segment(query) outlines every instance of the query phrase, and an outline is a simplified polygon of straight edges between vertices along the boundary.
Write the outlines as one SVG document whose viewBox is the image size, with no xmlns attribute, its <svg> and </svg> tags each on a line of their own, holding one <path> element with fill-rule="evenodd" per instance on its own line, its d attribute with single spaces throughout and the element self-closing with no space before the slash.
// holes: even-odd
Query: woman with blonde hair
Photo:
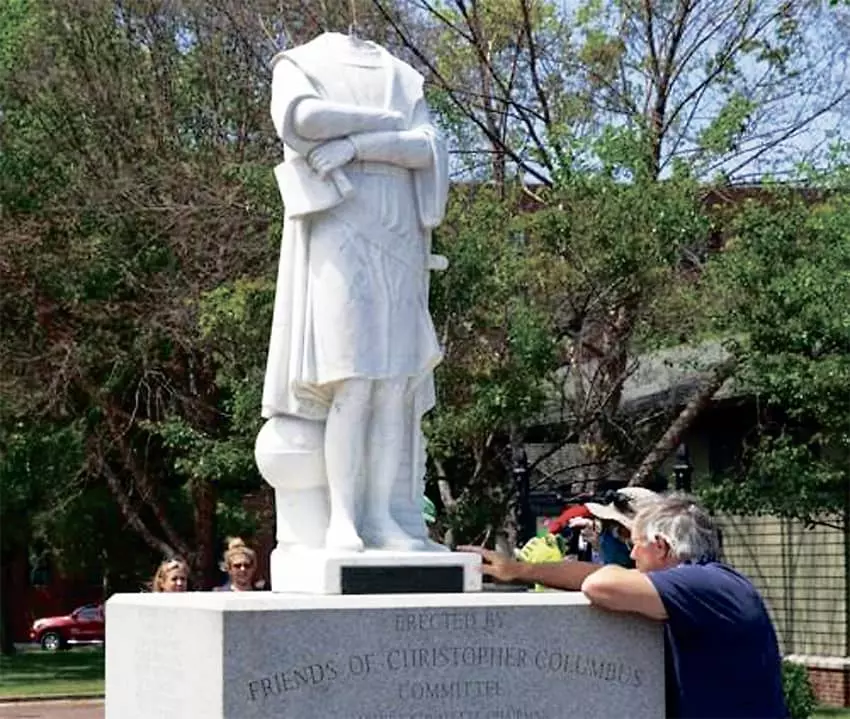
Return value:
<svg viewBox="0 0 850 719">
<path fill-rule="evenodd" d="M 153 592 L 184 592 L 188 590 L 189 568 L 187 562 L 181 558 L 175 557 L 162 561 L 159 565 L 150 584 L 150 590 Z"/>
<path fill-rule="evenodd" d="M 240 537 L 235 537 L 228 540 L 227 549 L 224 553 L 221 569 L 228 574 L 228 580 L 224 585 L 215 588 L 215 591 L 253 591 L 262 587 L 259 582 L 255 583 L 255 576 L 257 568 L 256 554 Z"/>
</svg>

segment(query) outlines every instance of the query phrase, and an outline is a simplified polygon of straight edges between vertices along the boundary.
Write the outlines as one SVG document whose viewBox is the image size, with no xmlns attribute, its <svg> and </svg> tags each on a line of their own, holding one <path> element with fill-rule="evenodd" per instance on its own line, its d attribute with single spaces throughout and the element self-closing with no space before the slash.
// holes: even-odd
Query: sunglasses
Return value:
<svg viewBox="0 0 850 719">
<path fill-rule="evenodd" d="M 230 566 L 235 569 L 248 569 L 252 567 L 252 563 L 248 562 L 243 562 L 239 563 L 234 563 Z"/>
<path fill-rule="evenodd" d="M 611 504 L 619 511 L 629 513 L 634 511 L 632 504 L 632 500 L 628 495 L 618 492 L 614 492 L 608 496 L 609 502 Z"/>
</svg>

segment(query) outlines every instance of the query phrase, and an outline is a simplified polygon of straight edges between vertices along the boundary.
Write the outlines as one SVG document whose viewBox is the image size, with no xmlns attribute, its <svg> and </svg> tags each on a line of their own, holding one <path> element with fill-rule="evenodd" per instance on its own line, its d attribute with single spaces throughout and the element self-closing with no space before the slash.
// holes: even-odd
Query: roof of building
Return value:
<svg viewBox="0 0 850 719">
<path fill-rule="evenodd" d="M 654 407 L 684 405 L 705 383 L 710 377 L 713 369 L 730 358 L 730 354 L 721 341 L 713 340 L 694 345 L 682 345 L 646 353 L 634 359 L 630 368 L 630 373 L 624 382 L 620 406 L 626 412 L 635 413 Z M 568 420 L 570 412 L 570 400 L 575 396 L 570 372 L 566 369 L 562 374 L 564 384 L 559 397 L 553 399 L 545 411 L 545 423 L 554 423 Z M 719 398 L 730 398 L 740 393 L 728 379 L 714 397 Z"/>
</svg>

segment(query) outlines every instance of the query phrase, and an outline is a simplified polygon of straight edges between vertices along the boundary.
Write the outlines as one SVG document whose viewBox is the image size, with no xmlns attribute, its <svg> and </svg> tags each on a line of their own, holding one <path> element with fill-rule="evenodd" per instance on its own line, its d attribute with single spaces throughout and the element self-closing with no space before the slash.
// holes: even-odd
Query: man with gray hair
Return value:
<svg viewBox="0 0 850 719">
<path fill-rule="evenodd" d="M 583 591 L 592 604 L 611 611 L 629 612 L 665 622 L 667 706 L 667 717 L 724 719 L 728 718 L 777 719 L 787 717 L 781 678 L 781 661 L 775 632 L 760 595 L 750 581 L 730 567 L 718 562 L 719 543 L 717 530 L 708 512 L 691 496 L 673 492 L 641 507 L 633 521 L 630 543 L 636 570 L 610 564 L 602 566 L 583 562 L 524 564 L 498 553 L 478 547 L 463 547 L 459 549 L 478 553 L 483 559 L 482 572 L 499 580 L 542 583 L 554 588 Z"/>
</svg>

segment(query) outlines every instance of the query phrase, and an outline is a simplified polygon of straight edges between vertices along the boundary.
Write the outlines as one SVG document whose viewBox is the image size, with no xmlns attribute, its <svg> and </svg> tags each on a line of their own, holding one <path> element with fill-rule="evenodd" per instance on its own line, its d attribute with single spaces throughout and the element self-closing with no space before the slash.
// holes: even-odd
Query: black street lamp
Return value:
<svg viewBox="0 0 850 719">
<path fill-rule="evenodd" d="M 512 471 L 517 493 L 517 516 L 518 544 L 520 547 L 536 535 L 536 521 L 531 507 L 530 484 L 530 476 L 527 455 L 523 447 L 519 446 L 514 449 L 512 460 Z"/>
<path fill-rule="evenodd" d="M 673 472 L 675 480 L 675 485 L 676 489 L 681 491 L 690 492 L 692 487 L 692 479 L 694 468 L 691 462 L 688 448 L 685 443 L 681 443 L 676 450 Z"/>
</svg>

